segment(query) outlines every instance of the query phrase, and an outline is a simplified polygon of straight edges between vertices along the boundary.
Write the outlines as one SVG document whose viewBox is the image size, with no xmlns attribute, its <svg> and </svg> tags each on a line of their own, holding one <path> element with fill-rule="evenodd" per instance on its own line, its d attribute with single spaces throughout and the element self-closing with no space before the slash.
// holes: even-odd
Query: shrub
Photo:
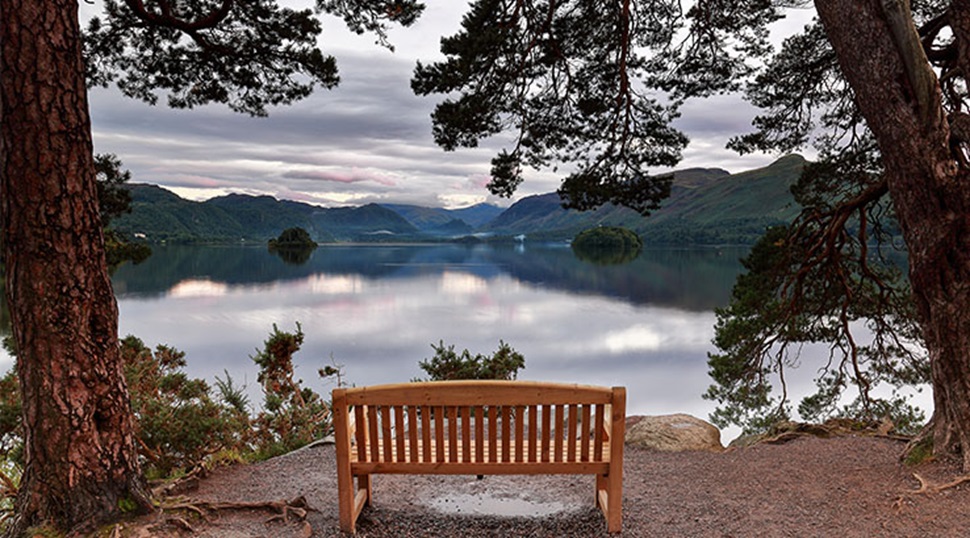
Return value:
<svg viewBox="0 0 970 538">
<path fill-rule="evenodd" d="M 446 347 L 441 340 L 437 345 L 430 346 L 435 350 L 435 355 L 430 359 L 419 362 L 419 367 L 427 373 L 432 381 L 482 379 L 507 380 L 515 379 L 519 369 L 524 368 L 525 362 L 524 357 L 503 341 L 500 341 L 499 347 L 491 357 L 479 354 L 472 356 L 466 348 L 460 354 L 456 353 L 453 345 Z"/>
<path fill-rule="evenodd" d="M 185 365 L 184 353 L 168 346 L 159 345 L 153 353 L 140 339 L 129 335 L 121 341 L 121 352 L 142 454 L 146 461 L 145 471 L 148 476 L 162 477 L 169 476 L 179 469 L 187 469 L 219 451 L 245 444 L 249 429 L 249 419 L 245 412 L 213 400 L 208 384 L 203 380 L 189 378 L 182 370 Z"/>
<path fill-rule="evenodd" d="M 227 371 L 223 380 L 216 376 L 216 394 L 204 380 L 189 378 L 183 370 L 186 364 L 184 352 L 162 344 L 151 350 L 137 337 L 128 336 L 120 341 L 120 351 L 135 421 L 135 428 L 145 472 L 150 478 L 167 478 L 211 460 L 235 461 L 265 458 L 300 447 L 330 432 L 330 406 L 318 393 L 302 386 L 302 380 L 294 379 L 292 359 L 305 338 L 298 323 L 296 333 L 282 332 L 275 326 L 263 349 L 253 358 L 260 367 L 259 379 L 264 391 L 264 408 L 254 418 L 250 413 L 250 404 L 243 387 L 237 386 Z M 20 474 L 23 439 L 19 384 L 13 368 L 0 381 L 0 513 L 13 508 L 3 495 L 15 487 Z M 320 377 L 335 377 L 340 383 L 342 374 L 341 366 L 334 364 L 321 368 Z"/>
<path fill-rule="evenodd" d="M 15 370 L 11 368 L 0 380 L 0 459 L 22 464 L 23 449 L 22 410 L 18 378 Z"/>
<path fill-rule="evenodd" d="M 302 380 L 295 379 L 292 359 L 303 343 L 304 335 L 299 324 L 295 333 L 281 332 L 274 323 L 272 334 L 264 343 L 264 348 L 251 358 L 260 368 L 258 380 L 264 391 L 264 409 L 254 420 L 257 449 L 257 457 L 264 458 L 293 450 L 325 436 L 332 430 L 330 405 L 320 395 L 309 388 L 302 386 Z M 319 371 L 320 377 L 340 376 L 339 368 L 328 367 Z"/>
</svg>

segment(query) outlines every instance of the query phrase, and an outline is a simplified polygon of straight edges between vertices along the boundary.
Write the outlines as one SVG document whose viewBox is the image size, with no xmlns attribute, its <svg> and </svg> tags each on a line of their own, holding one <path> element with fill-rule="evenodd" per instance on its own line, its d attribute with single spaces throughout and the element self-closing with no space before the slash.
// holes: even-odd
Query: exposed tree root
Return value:
<svg viewBox="0 0 970 538">
<path fill-rule="evenodd" d="M 209 513 L 225 510 L 265 510 L 276 513 L 266 521 L 266 523 L 280 521 L 289 524 L 292 517 L 304 523 L 303 534 L 307 534 L 307 529 L 312 535 L 312 529 L 305 520 L 309 512 L 318 511 L 309 506 L 304 496 L 299 496 L 288 501 L 235 502 L 216 502 L 175 499 L 162 505 L 162 511 L 168 511 L 183 510 L 193 512 L 209 523 Z M 171 520 L 180 518 L 170 518 L 170 522 L 192 532 L 191 526 L 183 519 L 179 522 Z"/>
<path fill-rule="evenodd" d="M 912 494 L 921 494 L 936 493 L 962 484 L 970 481 L 970 474 L 966 474 L 958 477 L 948 482 L 941 484 L 932 484 L 927 480 L 917 473 L 913 472 L 913 476 L 921 483 L 919 489 L 908 492 Z"/>
<path fill-rule="evenodd" d="M 183 518 L 175 516 L 171 516 L 166 518 L 166 523 L 178 527 L 191 533 L 196 533 L 195 529 Z"/>
<path fill-rule="evenodd" d="M 887 419 L 879 422 L 866 423 L 845 419 L 831 419 L 822 424 L 802 423 L 789 421 L 785 421 L 774 424 L 769 432 L 757 441 L 766 444 L 783 444 L 804 437 L 813 437 L 826 438 L 850 435 L 863 435 L 903 442 L 909 442 L 911 437 L 891 433 L 895 430 L 893 423 Z"/>
<path fill-rule="evenodd" d="M 194 466 L 183 476 L 173 481 L 152 485 L 152 495 L 156 498 L 165 498 L 177 495 L 185 494 L 198 488 L 200 480 L 204 478 L 208 475 L 208 471 L 204 465 L 199 464 Z"/>
<path fill-rule="evenodd" d="M 905 500 L 907 496 L 930 494 L 936 493 L 970 482 L 970 474 L 962 475 L 948 482 L 940 484 L 933 484 L 918 473 L 914 472 L 913 475 L 918 481 L 920 485 L 918 489 L 907 491 L 903 493 L 894 501 L 893 506 L 897 511 L 902 509 Z"/>
</svg>

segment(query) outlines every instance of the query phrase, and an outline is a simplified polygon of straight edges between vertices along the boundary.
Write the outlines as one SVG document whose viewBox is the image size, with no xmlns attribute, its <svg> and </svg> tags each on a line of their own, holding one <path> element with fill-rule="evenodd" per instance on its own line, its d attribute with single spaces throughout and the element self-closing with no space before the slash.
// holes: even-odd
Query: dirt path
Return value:
<svg viewBox="0 0 970 538">
<path fill-rule="evenodd" d="M 913 472 L 941 485 L 961 474 L 955 462 L 932 462 L 912 469 L 897 462 L 903 444 L 883 438 L 850 436 L 830 439 L 800 438 L 782 445 L 763 445 L 720 453 L 666 453 L 627 447 L 624 465 L 624 537 L 875 537 L 953 537 L 970 535 L 970 485 L 960 485 L 934 494 L 907 494 L 920 486 Z M 377 476 L 374 480 L 374 505 L 361 515 L 358 537 L 605 537 L 605 525 L 592 503 L 592 477 L 489 477 Z M 327 445 L 302 450 L 258 464 L 219 469 L 190 494 L 193 499 L 230 502 L 288 500 L 302 495 L 315 510 L 303 521 L 266 523 L 272 514 L 261 510 L 221 511 L 210 516 L 208 522 L 183 512 L 194 533 L 163 524 L 169 515 L 157 515 L 140 521 L 151 529 L 151 536 L 191 536 L 212 538 L 338 536 L 334 447 Z"/>
</svg>

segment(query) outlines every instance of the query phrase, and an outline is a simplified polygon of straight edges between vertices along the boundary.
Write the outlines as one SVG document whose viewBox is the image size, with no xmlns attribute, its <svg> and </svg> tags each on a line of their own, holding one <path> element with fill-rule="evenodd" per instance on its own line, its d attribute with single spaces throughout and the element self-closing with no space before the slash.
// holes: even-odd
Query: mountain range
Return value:
<svg viewBox="0 0 970 538">
<path fill-rule="evenodd" d="M 450 240 L 464 237 L 493 238 L 525 236 L 527 240 L 555 241 L 572 239 L 579 231 L 601 225 L 622 226 L 638 232 L 647 244 L 749 244 L 759 238 L 766 226 L 788 223 L 800 211 L 789 190 L 797 180 L 806 161 L 799 155 L 789 155 L 763 168 L 735 174 L 716 168 L 692 168 L 674 172 L 671 196 L 648 218 L 628 209 L 610 204 L 588 212 L 564 209 L 556 192 L 526 197 L 505 209 L 487 203 L 460 209 L 432 208 L 401 204 L 371 204 L 355 207 L 327 208 L 265 196 L 230 194 L 201 202 L 186 200 L 156 185 L 131 184 L 132 212 L 113 221 L 112 227 L 121 233 L 155 242 L 210 242 L 243 241 L 264 242 L 290 227 L 304 227 L 316 241 L 407 241 Z"/>
</svg>

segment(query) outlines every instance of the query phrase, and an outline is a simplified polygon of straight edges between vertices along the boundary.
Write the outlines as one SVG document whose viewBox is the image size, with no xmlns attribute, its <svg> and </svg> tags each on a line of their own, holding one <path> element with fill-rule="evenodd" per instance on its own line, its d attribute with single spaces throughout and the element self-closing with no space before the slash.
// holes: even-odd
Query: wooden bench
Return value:
<svg viewBox="0 0 970 538">
<path fill-rule="evenodd" d="M 336 447 L 340 526 L 344 532 L 354 533 L 357 517 L 372 500 L 371 474 L 407 474 L 520 475 L 555 474 L 595 474 L 595 502 L 605 516 L 609 533 L 621 531 L 623 442 L 625 426 L 625 388 L 518 381 L 447 381 L 383 385 L 333 390 L 332 399 Z"/>
</svg>

